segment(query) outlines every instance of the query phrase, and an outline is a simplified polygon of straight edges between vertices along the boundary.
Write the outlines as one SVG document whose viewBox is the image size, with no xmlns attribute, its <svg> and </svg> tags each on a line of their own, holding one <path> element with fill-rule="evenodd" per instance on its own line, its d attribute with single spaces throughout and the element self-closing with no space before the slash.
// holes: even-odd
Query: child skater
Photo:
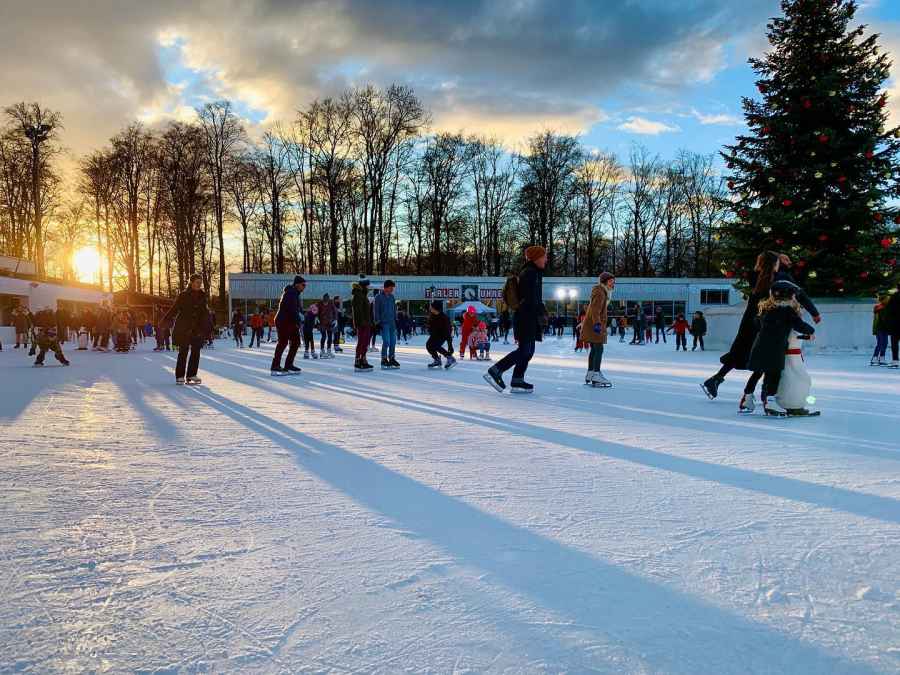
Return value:
<svg viewBox="0 0 900 675">
<path fill-rule="evenodd" d="M 604 346 L 607 340 L 608 304 L 615 286 L 615 277 L 606 271 L 600 275 L 597 285 L 592 290 L 590 302 L 581 325 L 581 339 L 590 345 L 589 360 L 589 365 L 584 384 L 599 388 L 608 388 L 613 385 L 602 373 L 601 369 Z"/>
<path fill-rule="evenodd" d="M 34 367 L 40 367 L 44 366 L 44 359 L 48 351 L 52 351 L 58 362 L 64 366 L 69 366 L 70 362 L 64 356 L 58 337 L 58 329 L 53 310 L 46 308 L 34 314 L 33 324 L 36 335 L 33 344 L 37 345 L 38 352 Z"/>
<path fill-rule="evenodd" d="M 477 326 L 470 338 L 470 344 L 472 347 L 471 357 L 480 360 L 490 360 L 490 342 L 486 323 L 482 321 Z M 475 351 L 475 350 L 477 350 L 477 357 Z"/>
<path fill-rule="evenodd" d="M 316 325 L 319 309 L 318 304 L 312 304 L 307 311 L 304 318 L 303 325 L 304 353 L 304 359 L 309 359 L 309 353 L 311 349 L 312 359 L 318 359 L 314 334 L 314 330 Z"/>
<path fill-rule="evenodd" d="M 702 311 L 696 311 L 693 316 L 690 330 L 693 340 L 692 351 L 696 350 L 699 342 L 700 351 L 705 351 L 704 338 L 707 331 L 707 323 Z"/>
<path fill-rule="evenodd" d="M 676 352 L 681 348 L 686 352 L 687 348 L 686 333 L 689 327 L 689 325 L 682 313 L 679 313 L 669 329 L 674 332 L 676 336 Z"/>
<path fill-rule="evenodd" d="M 453 356 L 453 337 L 451 324 L 449 319 L 443 311 L 442 303 L 436 300 L 432 302 L 429 309 L 430 313 L 428 321 L 429 338 L 426 343 L 426 349 L 434 361 L 427 366 L 431 369 L 443 367 L 448 370 L 456 364 L 456 360 Z M 446 357 L 446 365 L 442 364 L 440 356 Z M 448 349 L 444 349 L 443 344 L 447 344 Z"/>
<path fill-rule="evenodd" d="M 762 397 L 763 407 L 766 415 L 782 416 L 805 413 L 800 410 L 780 410 L 773 404 L 785 366 L 790 336 L 793 331 L 809 339 L 814 339 L 814 327 L 804 322 L 800 316 L 801 308 L 796 299 L 797 286 L 790 282 L 782 280 L 776 282 L 771 286 L 769 298 L 765 299 L 760 302 L 756 321 L 759 329 L 750 354 L 748 365 L 753 372 L 746 385 L 739 407 L 739 412 L 752 413 L 755 408 L 754 391 L 759 379 L 763 378 Z"/>
</svg>

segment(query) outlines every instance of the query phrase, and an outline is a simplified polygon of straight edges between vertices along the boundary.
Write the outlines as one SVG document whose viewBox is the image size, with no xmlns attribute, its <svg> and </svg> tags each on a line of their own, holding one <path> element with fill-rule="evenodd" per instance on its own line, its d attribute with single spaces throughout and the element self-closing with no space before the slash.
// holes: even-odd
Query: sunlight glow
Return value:
<svg viewBox="0 0 900 675">
<path fill-rule="evenodd" d="M 100 262 L 100 258 L 96 248 L 90 247 L 83 247 L 76 251 L 73 257 L 72 264 L 78 279 L 82 281 L 92 281 L 96 279 Z"/>
</svg>

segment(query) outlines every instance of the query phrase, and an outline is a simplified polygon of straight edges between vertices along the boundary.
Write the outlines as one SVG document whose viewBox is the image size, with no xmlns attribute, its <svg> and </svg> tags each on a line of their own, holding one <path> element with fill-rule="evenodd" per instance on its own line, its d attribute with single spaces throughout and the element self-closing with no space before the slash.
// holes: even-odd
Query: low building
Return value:
<svg viewBox="0 0 900 675">
<path fill-rule="evenodd" d="M 618 278 L 611 308 L 613 314 L 631 314 L 639 302 L 644 310 L 654 312 L 660 306 L 668 319 L 680 312 L 687 314 L 708 308 L 735 305 L 742 302 L 742 296 L 728 279 L 662 278 Z M 501 294 L 506 279 L 502 277 L 388 276 L 372 275 L 370 289 L 379 289 L 389 277 L 397 284 L 395 295 L 402 308 L 414 315 L 424 314 L 426 304 L 432 299 L 443 299 L 449 306 L 468 301 L 480 301 L 492 306 L 502 305 Z M 233 273 L 228 275 L 229 300 L 231 307 L 245 313 L 276 306 L 284 287 L 292 282 L 294 274 L 284 275 Z M 552 315 L 577 316 L 579 309 L 586 305 L 596 281 L 595 277 L 545 277 L 543 283 L 544 302 Z M 304 275 L 307 281 L 304 299 L 307 303 L 319 299 L 325 294 L 349 299 L 352 284 L 359 278 L 353 275 Z"/>
</svg>

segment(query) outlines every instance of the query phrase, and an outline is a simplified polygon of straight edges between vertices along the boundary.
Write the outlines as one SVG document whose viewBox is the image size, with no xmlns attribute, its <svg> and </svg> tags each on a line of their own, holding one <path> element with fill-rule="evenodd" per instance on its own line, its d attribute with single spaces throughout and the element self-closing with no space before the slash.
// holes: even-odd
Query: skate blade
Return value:
<svg viewBox="0 0 900 675">
<path fill-rule="evenodd" d="M 769 409 L 764 409 L 765 417 L 777 417 L 779 418 L 788 417 L 788 414 L 785 412 Z"/>
<path fill-rule="evenodd" d="M 499 386 L 489 374 L 484 374 L 483 379 L 494 389 L 499 393 L 503 393 L 504 389 Z"/>
<path fill-rule="evenodd" d="M 704 385 L 700 383 L 700 387 L 709 400 L 714 400 L 715 397 L 711 395 Z"/>
<path fill-rule="evenodd" d="M 744 415 L 750 415 L 754 413 L 756 409 L 752 410 L 744 409 L 739 409 L 737 414 Z"/>
<path fill-rule="evenodd" d="M 529 394 L 533 394 L 535 390 L 527 390 L 516 388 L 511 388 L 510 391 L 511 394 L 522 395 Z"/>
<path fill-rule="evenodd" d="M 592 388 L 612 388 L 613 385 L 611 383 L 609 384 L 599 384 L 591 383 Z"/>
<path fill-rule="evenodd" d="M 444 366 L 445 370 L 448 370 L 456 366 L 458 362 L 459 361 L 454 361 Z"/>
</svg>

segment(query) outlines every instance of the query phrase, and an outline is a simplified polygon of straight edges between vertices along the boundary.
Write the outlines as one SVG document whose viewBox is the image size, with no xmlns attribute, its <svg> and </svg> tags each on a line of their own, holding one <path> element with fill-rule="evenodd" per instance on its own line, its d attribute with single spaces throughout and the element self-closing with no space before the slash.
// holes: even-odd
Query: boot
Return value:
<svg viewBox="0 0 900 675">
<path fill-rule="evenodd" d="M 389 361 L 390 367 L 393 369 L 399 369 L 400 365 L 395 358 L 390 358 Z"/>
<path fill-rule="evenodd" d="M 511 393 L 533 393 L 534 388 L 531 384 L 526 382 L 523 378 L 513 378 L 511 382 Z"/>
<path fill-rule="evenodd" d="M 588 385 L 592 384 L 594 373 L 594 371 L 589 370 L 586 372 L 585 379 L 585 384 Z"/>
<path fill-rule="evenodd" d="M 701 387 L 711 401 L 717 397 L 719 385 L 725 380 L 717 376 L 713 376 L 700 385 Z"/>
<path fill-rule="evenodd" d="M 602 374 L 602 371 L 595 371 L 592 378 L 591 385 L 597 388 L 608 388 L 612 387 L 612 383 Z"/>
<path fill-rule="evenodd" d="M 497 366 L 492 366 L 483 376 L 486 382 L 492 386 L 496 391 L 501 392 L 505 391 L 506 386 L 502 378 L 502 375 L 496 367 Z"/>
<path fill-rule="evenodd" d="M 436 357 L 428 366 L 429 369 L 435 369 L 443 367 L 443 364 L 440 358 Z"/>
<path fill-rule="evenodd" d="M 444 366 L 446 370 L 448 370 L 452 368 L 457 364 L 457 361 L 452 355 L 447 357 L 445 366 Z"/>
<path fill-rule="evenodd" d="M 391 366 L 390 361 L 386 358 L 382 358 L 381 361 L 381 368 L 382 370 L 386 370 L 391 369 Z"/>
<path fill-rule="evenodd" d="M 740 401 L 739 408 L 739 413 L 749 414 L 754 412 L 756 407 L 754 394 L 752 393 L 748 394 L 744 393 Z M 764 407 L 767 401 L 763 400 Z"/>
</svg>

